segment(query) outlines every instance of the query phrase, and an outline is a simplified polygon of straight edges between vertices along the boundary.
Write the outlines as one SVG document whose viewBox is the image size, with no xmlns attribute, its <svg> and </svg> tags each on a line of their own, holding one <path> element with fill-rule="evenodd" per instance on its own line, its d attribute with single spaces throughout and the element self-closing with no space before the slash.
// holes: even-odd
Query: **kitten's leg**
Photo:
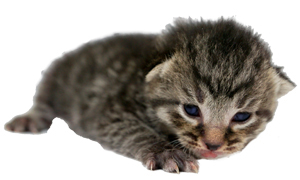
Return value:
<svg viewBox="0 0 300 180">
<path fill-rule="evenodd" d="M 146 168 L 150 170 L 162 169 L 167 172 L 192 172 L 197 173 L 199 167 L 196 159 L 192 156 L 187 153 L 185 153 L 183 149 L 179 149 L 175 148 L 171 145 L 169 141 L 163 138 L 153 130 L 137 120 L 130 119 L 132 120 L 120 120 L 109 125 L 107 125 L 102 129 L 98 129 L 101 131 L 99 139 L 96 139 L 104 148 L 112 150 L 118 153 L 141 161 Z"/>
<path fill-rule="evenodd" d="M 15 117 L 5 125 L 5 129 L 9 131 L 16 132 L 28 132 L 37 133 L 49 129 L 52 123 L 52 121 L 56 116 L 55 114 L 52 106 L 55 99 L 51 97 L 53 95 L 56 84 L 55 80 L 49 76 L 48 77 L 45 73 L 44 76 L 38 86 L 36 94 L 34 98 L 34 103 L 31 109 L 27 112 L 21 115 L 19 115 Z"/>
<path fill-rule="evenodd" d="M 48 113 L 43 112 L 43 111 L 39 105 L 34 105 L 27 113 L 14 117 L 12 120 L 5 125 L 5 129 L 9 131 L 16 132 L 27 132 L 36 133 L 40 132 L 44 130 L 48 130 L 50 127 L 52 123 L 52 121 L 54 117 L 52 116 L 47 115 Z"/>
</svg>

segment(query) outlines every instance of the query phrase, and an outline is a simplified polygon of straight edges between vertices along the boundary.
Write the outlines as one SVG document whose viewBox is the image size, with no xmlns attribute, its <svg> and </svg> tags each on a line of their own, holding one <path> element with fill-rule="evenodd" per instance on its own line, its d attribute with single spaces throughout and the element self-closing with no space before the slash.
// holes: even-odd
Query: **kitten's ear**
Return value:
<svg viewBox="0 0 300 180">
<path fill-rule="evenodd" d="M 165 73 L 166 73 L 170 66 L 171 62 L 169 61 L 164 61 L 166 62 L 161 62 L 163 63 L 159 64 L 152 69 L 146 76 L 146 82 L 149 82 L 157 76 L 161 76 Z"/>
<path fill-rule="evenodd" d="M 285 95 L 290 91 L 294 89 L 296 86 L 296 84 L 290 80 L 286 73 L 282 71 L 283 67 L 280 67 L 274 66 L 274 68 L 276 71 L 276 80 L 278 85 L 277 92 L 277 98 L 279 98 Z"/>
</svg>

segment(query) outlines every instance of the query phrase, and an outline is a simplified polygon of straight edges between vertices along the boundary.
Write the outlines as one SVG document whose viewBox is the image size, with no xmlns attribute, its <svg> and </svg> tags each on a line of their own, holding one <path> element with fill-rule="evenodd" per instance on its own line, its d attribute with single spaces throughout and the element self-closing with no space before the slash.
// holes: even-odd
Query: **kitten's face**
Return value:
<svg viewBox="0 0 300 180">
<path fill-rule="evenodd" d="M 173 133 L 177 135 L 179 143 L 174 140 L 174 146 L 185 148 L 199 158 L 220 158 L 241 150 L 261 132 L 265 129 L 266 124 L 272 119 L 277 106 L 277 99 L 291 90 L 294 86 L 283 74 L 271 65 L 268 52 L 264 49 L 256 46 L 251 46 L 248 54 L 236 54 L 239 49 L 233 50 L 227 50 L 228 54 L 223 56 L 219 53 L 219 61 L 212 61 L 216 57 L 209 53 L 209 49 L 202 45 L 192 47 L 196 53 L 192 58 L 190 54 L 191 47 L 187 50 L 182 50 L 174 53 L 171 58 L 152 69 L 146 78 L 147 85 L 146 90 L 150 104 L 159 119 L 172 129 Z M 217 47 L 214 52 L 218 53 Z"/>
</svg>

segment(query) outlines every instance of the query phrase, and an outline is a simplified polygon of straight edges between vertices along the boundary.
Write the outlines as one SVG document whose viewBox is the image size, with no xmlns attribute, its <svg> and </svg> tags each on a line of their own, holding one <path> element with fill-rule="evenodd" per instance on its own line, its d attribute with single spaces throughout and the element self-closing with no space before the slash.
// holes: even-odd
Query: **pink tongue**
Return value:
<svg viewBox="0 0 300 180">
<path fill-rule="evenodd" d="M 204 152 L 206 153 L 202 153 L 202 156 L 206 158 L 216 158 L 218 155 L 212 152 Z"/>
</svg>

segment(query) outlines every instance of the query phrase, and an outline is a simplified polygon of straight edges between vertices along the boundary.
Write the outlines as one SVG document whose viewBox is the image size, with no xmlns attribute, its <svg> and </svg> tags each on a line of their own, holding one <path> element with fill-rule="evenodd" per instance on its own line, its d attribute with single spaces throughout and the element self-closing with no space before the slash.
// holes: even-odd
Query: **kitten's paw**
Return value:
<svg viewBox="0 0 300 180">
<path fill-rule="evenodd" d="M 5 123 L 5 128 L 7 131 L 18 132 L 25 132 L 38 133 L 44 130 L 48 130 L 50 127 L 52 123 L 53 122 L 42 118 L 38 119 L 33 118 L 28 115 L 21 115 L 14 118 L 9 122 L 6 125 Z"/>
<path fill-rule="evenodd" d="M 188 156 L 183 152 L 179 150 L 167 150 L 163 152 L 155 154 L 156 153 L 149 153 L 147 156 L 146 160 L 144 162 L 145 167 L 150 170 L 162 169 L 167 172 L 175 173 L 184 172 L 189 172 L 198 173 L 199 168 L 197 160 L 192 157 Z"/>
</svg>

